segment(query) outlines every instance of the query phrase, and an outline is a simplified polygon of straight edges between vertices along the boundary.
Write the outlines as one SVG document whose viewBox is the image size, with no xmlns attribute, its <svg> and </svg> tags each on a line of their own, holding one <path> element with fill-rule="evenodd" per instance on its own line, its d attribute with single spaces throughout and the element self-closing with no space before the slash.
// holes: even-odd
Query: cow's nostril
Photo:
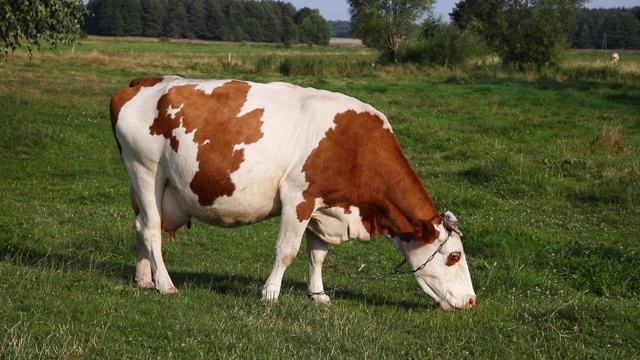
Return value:
<svg viewBox="0 0 640 360">
<path fill-rule="evenodd" d="M 470 298 L 468 303 L 469 307 L 473 307 L 474 306 L 476 302 L 476 298 L 474 297 L 472 297 Z"/>
</svg>

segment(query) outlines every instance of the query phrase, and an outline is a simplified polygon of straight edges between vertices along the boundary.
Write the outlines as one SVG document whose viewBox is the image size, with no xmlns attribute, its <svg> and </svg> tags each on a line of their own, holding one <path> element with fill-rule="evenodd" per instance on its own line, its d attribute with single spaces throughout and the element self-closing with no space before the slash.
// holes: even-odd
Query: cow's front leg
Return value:
<svg viewBox="0 0 640 360">
<path fill-rule="evenodd" d="M 328 304 L 330 303 L 330 297 L 324 292 L 322 276 L 322 267 L 328 251 L 328 244 L 310 230 L 307 230 L 307 247 L 309 267 L 308 292 L 310 298 L 316 302 Z"/>
<path fill-rule="evenodd" d="M 304 231 L 308 221 L 299 222 L 295 213 L 295 209 L 289 213 L 282 211 L 280 225 L 276 247 L 276 258 L 271 273 L 266 282 L 262 290 L 262 299 L 265 301 L 277 301 L 280 292 L 282 280 L 285 270 L 293 261 L 299 249 Z"/>
</svg>

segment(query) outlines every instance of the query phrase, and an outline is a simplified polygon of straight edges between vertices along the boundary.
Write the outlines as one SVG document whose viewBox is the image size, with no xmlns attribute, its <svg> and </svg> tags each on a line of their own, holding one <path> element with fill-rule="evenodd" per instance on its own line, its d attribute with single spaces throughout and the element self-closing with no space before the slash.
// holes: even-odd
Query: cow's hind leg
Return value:
<svg viewBox="0 0 640 360">
<path fill-rule="evenodd" d="M 135 279 L 139 287 L 147 289 L 153 289 L 154 287 L 152 277 L 151 266 L 149 260 L 149 253 L 142 237 L 141 228 L 140 210 L 133 186 L 130 189 L 130 198 L 132 207 L 136 217 L 135 224 L 136 236 L 137 258 Z"/>
<path fill-rule="evenodd" d="M 144 173 L 138 168 L 131 178 L 135 200 L 139 207 L 139 212 L 136 216 L 136 229 L 138 256 L 136 267 L 136 282 L 143 288 L 155 287 L 160 293 L 173 293 L 178 292 L 170 278 L 164 263 L 161 250 L 162 243 L 161 220 L 160 208 L 165 182 L 158 174 Z"/>
<path fill-rule="evenodd" d="M 299 249 L 304 231 L 309 221 L 304 221 L 300 222 L 297 218 L 295 210 L 287 211 L 283 210 L 281 217 L 276 249 L 276 257 L 272 271 L 265 284 L 262 290 L 262 299 L 265 301 L 277 301 L 280 293 L 281 285 L 283 276 L 286 269 L 293 261 Z"/>
<path fill-rule="evenodd" d="M 311 231 L 308 228 L 306 232 L 307 238 L 307 247 L 309 267 L 308 292 L 309 296 L 313 301 L 326 304 L 330 303 L 330 297 L 324 292 L 322 276 L 322 267 L 328 251 L 328 244 Z"/>
<path fill-rule="evenodd" d="M 135 279 L 138 286 L 145 289 L 153 289 L 154 285 L 152 277 L 151 265 L 149 259 L 149 252 L 145 244 L 141 228 L 140 222 L 137 215 L 136 218 L 135 224 L 136 228 L 136 237 L 137 257 Z"/>
</svg>

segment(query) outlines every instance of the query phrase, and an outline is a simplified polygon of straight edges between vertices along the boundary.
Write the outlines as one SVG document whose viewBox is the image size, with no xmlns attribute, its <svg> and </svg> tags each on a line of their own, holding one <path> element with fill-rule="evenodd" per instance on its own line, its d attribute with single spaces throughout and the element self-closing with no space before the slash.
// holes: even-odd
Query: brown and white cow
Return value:
<svg viewBox="0 0 640 360">
<path fill-rule="evenodd" d="M 308 292 L 316 302 L 330 302 L 322 284 L 322 266 L 329 244 L 337 244 L 352 238 L 366 240 L 384 233 L 403 254 L 412 270 L 423 267 L 414 273 L 419 285 L 445 309 L 473 307 L 476 299 L 454 214 L 439 215 L 428 193 L 402 151 L 386 117 L 371 106 L 341 94 L 282 83 L 261 84 L 234 80 L 195 80 L 167 76 L 159 78 L 139 78 L 113 96 L 111 103 L 111 119 L 114 133 L 131 183 L 138 251 L 136 280 L 141 287 L 155 288 L 162 293 L 177 292 L 163 262 L 161 250 L 161 229 L 168 230 L 173 241 L 177 229 L 190 222 L 191 216 L 211 225 L 231 227 L 254 223 L 275 216 L 281 217 L 276 246 L 276 260 L 261 293 L 264 300 L 275 301 L 279 296 L 283 274 L 298 252 L 303 234 L 307 234 L 309 262 Z"/>
</svg>

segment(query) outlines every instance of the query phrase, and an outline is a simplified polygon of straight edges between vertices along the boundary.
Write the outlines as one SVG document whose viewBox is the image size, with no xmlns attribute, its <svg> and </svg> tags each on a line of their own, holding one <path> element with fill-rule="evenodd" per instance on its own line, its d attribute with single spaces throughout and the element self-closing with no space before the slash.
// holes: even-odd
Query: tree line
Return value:
<svg viewBox="0 0 640 360">
<path fill-rule="evenodd" d="M 6 6 L 0 6 L 0 18 L 7 20 L 0 27 L 0 60 L 17 48 L 25 45 L 29 53 L 47 44 L 53 47 L 74 42 L 84 18 L 83 30 L 91 34 L 119 36 L 138 36 L 237 41 L 328 44 L 333 26 L 334 36 L 352 36 L 361 38 L 366 45 L 380 50 L 382 59 L 389 61 L 407 61 L 448 66 L 465 63 L 466 59 L 491 52 L 499 55 L 503 62 L 521 67 L 532 65 L 539 67 L 557 66 L 559 55 L 567 45 L 577 48 L 640 49 L 640 7 L 609 9 L 586 9 L 583 4 L 588 0 L 459 0 L 450 16 L 450 23 L 428 16 L 435 0 L 350 0 L 351 21 L 327 22 L 317 11 L 306 8 L 298 10 L 288 2 L 264 0 L 90 0 L 86 5 L 80 0 L 6 0 Z M 419 18 L 424 20 L 422 26 L 415 23 Z"/>
<path fill-rule="evenodd" d="M 83 30 L 92 35 L 161 37 L 172 38 L 190 38 L 207 40 L 267 42 L 328 44 L 331 37 L 351 37 L 353 23 L 346 21 L 327 22 L 317 11 L 308 8 L 296 9 L 291 3 L 278 1 L 232 0 L 91 0 L 86 4 L 89 13 L 85 15 Z M 570 30 L 569 39 L 571 47 L 582 49 L 602 48 L 611 49 L 640 49 L 640 6 L 631 8 L 595 9 L 581 8 L 577 15 L 576 26 Z M 459 26 L 467 27 L 460 15 L 476 4 L 483 4 L 483 9 L 494 9 L 496 13 L 488 17 L 494 22 L 508 14 L 501 0 L 462 0 L 456 4 L 451 20 Z M 365 3 L 370 10 L 377 1 L 368 1 L 352 1 L 352 8 L 357 10 L 360 2 Z M 510 16 L 521 27 L 524 21 L 512 12 Z M 372 21 L 368 21 L 377 30 L 383 28 Z M 536 26 L 549 17 L 544 14 L 541 20 L 535 22 Z M 432 1 L 416 1 L 431 6 Z M 556 13 L 560 14 L 559 8 L 554 5 Z M 510 32 L 509 37 L 513 39 L 514 33 Z M 540 28 L 533 33 L 540 34 Z M 487 4 L 496 5 L 487 8 Z M 525 34 L 529 39 L 532 34 Z M 381 34 L 375 34 L 379 39 Z"/>
<path fill-rule="evenodd" d="M 583 8 L 579 13 L 575 30 L 571 35 L 571 43 L 573 48 L 586 49 L 640 49 L 640 6 L 631 8 L 593 9 Z"/>
<path fill-rule="evenodd" d="M 91 0 L 86 4 L 90 14 L 85 15 L 83 30 L 92 35 L 162 37 L 228 41 L 279 42 L 289 45 L 293 43 L 310 43 L 322 45 L 328 45 L 331 35 L 331 25 L 315 10 L 304 8 L 297 10 L 291 3 L 278 1 L 206 0 Z"/>
</svg>

